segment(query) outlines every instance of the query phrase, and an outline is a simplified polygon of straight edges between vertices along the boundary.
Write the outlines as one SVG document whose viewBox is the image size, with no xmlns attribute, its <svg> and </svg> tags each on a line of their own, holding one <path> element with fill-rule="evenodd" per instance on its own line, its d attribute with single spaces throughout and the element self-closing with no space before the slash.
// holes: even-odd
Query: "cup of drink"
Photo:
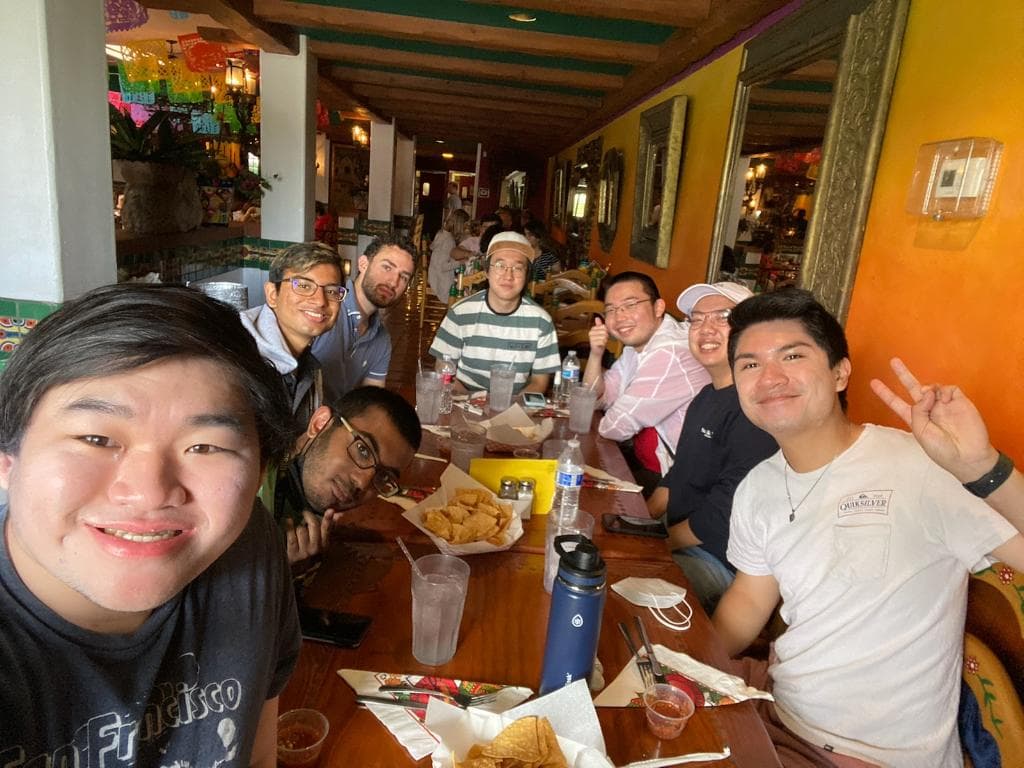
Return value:
<svg viewBox="0 0 1024 768">
<path fill-rule="evenodd" d="M 591 425 L 597 397 L 596 389 L 583 384 L 572 387 L 569 396 L 569 428 L 573 433 L 584 434 L 589 433 Z"/>
<path fill-rule="evenodd" d="M 481 425 L 473 423 L 467 423 L 451 428 L 451 463 L 469 473 L 470 460 L 474 458 L 479 458 L 483 456 L 486 444 L 486 429 Z"/>
<path fill-rule="evenodd" d="M 558 511 L 553 508 L 549 514 L 545 542 L 544 579 L 544 588 L 550 595 L 552 591 L 560 559 L 554 548 L 554 540 L 556 536 L 575 534 L 581 534 L 592 540 L 593 536 L 594 520 L 593 516 L 581 510 L 577 514 L 575 520 L 568 522 L 559 522 L 557 515 Z M 567 543 L 562 546 L 567 551 L 575 550 L 575 544 Z"/>
<path fill-rule="evenodd" d="M 316 709 L 295 709 L 284 713 L 278 718 L 277 735 L 277 764 L 289 768 L 313 768 L 317 763 L 329 729 L 328 719 Z"/>
<path fill-rule="evenodd" d="M 436 372 L 421 371 L 416 374 L 416 403 L 415 408 L 421 424 L 434 424 L 438 423 L 442 390 L 440 374 Z"/>
<path fill-rule="evenodd" d="M 495 365 L 490 371 L 489 392 L 489 408 L 492 413 L 496 413 L 504 411 L 511 407 L 515 378 L 515 372 L 512 366 Z"/>
<path fill-rule="evenodd" d="M 412 574 L 412 621 L 413 655 L 420 663 L 431 666 L 446 664 L 455 654 L 470 572 L 470 567 L 464 560 L 445 554 L 432 554 L 418 558 Z"/>
<path fill-rule="evenodd" d="M 670 740 L 679 736 L 695 710 L 695 704 L 687 693 L 671 685 L 658 683 L 651 686 L 644 691 L 643 698 L 648 725 L 652 733 L 660 740 Z"/>
</svg>

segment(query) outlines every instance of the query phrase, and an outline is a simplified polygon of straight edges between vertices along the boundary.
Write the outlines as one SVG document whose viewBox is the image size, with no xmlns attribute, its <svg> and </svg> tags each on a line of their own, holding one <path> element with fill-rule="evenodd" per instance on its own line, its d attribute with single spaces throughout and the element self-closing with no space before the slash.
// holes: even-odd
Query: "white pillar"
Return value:
<svg viewBox="0 0 1024 768">
<path fill-rule="evenodd" d="M 415 177 L 415 140 L 406 138 L 400 135 L 396 137 L 395 166 L 392 197 L 392 210 L 396 215 L 413 216 L 413 208 Z"/>
<path fill-rule="evenodd" d="M 260 127 L 261 173 L 271 183 L 272 189 L 263 197 L 261 215 L 262 238 L 299 243 L 312 240 L 314 216 L 315 158 L 315 97 L 317 72 L 314 58 L 308 51 L 308 39 L 301 35 L 299 53 L 295 56 L 261 53 L 261 123 Z"/>
<path fill-rule="evenodd" d="M 383 231 L 390 231 L 392 218 L 392 196 L 395 162 L 395 141 L 396 133 L 394 124 L 371 121 L 370 136 L 370 158 L 367 220 L 360 231 L 358 242 L 358 252 L 362 253 L 372 238 Z"/>
<path fill-rule="evenodd" d="M 38 302 L 59 303 L 91 288 L 116 281 L 107 90 L 102 3 L 92 0 L 0 0 L 0 72 L 0 102 L 7 106 L 0 113 L 0 281 L 0 298 L 27 303 Z"/>
</svg>

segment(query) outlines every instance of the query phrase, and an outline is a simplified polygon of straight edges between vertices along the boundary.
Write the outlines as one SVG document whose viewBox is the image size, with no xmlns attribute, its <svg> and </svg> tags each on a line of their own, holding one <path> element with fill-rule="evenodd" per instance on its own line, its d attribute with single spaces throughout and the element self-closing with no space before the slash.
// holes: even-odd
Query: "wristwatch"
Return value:
<svg viewBox="0 0 1024 768">
<path fill-rule="evenodd" d="M 1014 468 L 1013 461 L 1005 454 L 999 451 L 999 458 L 991 470 L 978 479 L 964 484 L 963 485 L 970 493 L 979 498 L 985 498 L 1002 485 L 1010 476 Z"/>
</svg>

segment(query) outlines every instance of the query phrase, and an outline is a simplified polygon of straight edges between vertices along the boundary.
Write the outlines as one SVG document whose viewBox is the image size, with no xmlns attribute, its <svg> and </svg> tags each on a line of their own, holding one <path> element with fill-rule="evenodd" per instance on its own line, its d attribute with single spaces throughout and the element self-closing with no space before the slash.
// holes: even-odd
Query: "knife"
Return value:
<svg viewBox="0 0 1024 768">
<path fill-rule="evenodd" d="M 416 709 L 426 709 L 428 703 L 419 701 L 407 700 L 397 700 L 389 697 L 365 695 L 357 695 L 355 698 L 356 702 L 362 704 L 381 704 Z"/>
<path fill-rule="evenodd" d="M 656 683 L 665 684 L 667 680 L 662 666 L 655 656 L 647 634 L 645 626 L 640 616 L 633 616 L 647 654 L 652 664 L 652 671 Z"/>
</svg>

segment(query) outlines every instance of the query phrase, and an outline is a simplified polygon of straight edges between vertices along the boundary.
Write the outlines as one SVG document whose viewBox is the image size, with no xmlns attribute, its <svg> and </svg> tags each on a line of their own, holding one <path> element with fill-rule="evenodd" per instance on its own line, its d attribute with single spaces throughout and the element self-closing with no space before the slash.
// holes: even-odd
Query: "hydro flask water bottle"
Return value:
<svg viewBox="0 0 1024 768">
<path fill-rule="evenodd" d="M 540 688 L 541 695 L 562 687 L 578 679 L 587 679 L 591 674 L 596 653 L 606 592 L 606 566 L 593 542 L 581 534 L 556 536 L 554 549 L 560 558 L 552 595 Z M 566 551 L 563 545 L 567 542 L 578 543 L 574 550 Z"/>
</svg>

